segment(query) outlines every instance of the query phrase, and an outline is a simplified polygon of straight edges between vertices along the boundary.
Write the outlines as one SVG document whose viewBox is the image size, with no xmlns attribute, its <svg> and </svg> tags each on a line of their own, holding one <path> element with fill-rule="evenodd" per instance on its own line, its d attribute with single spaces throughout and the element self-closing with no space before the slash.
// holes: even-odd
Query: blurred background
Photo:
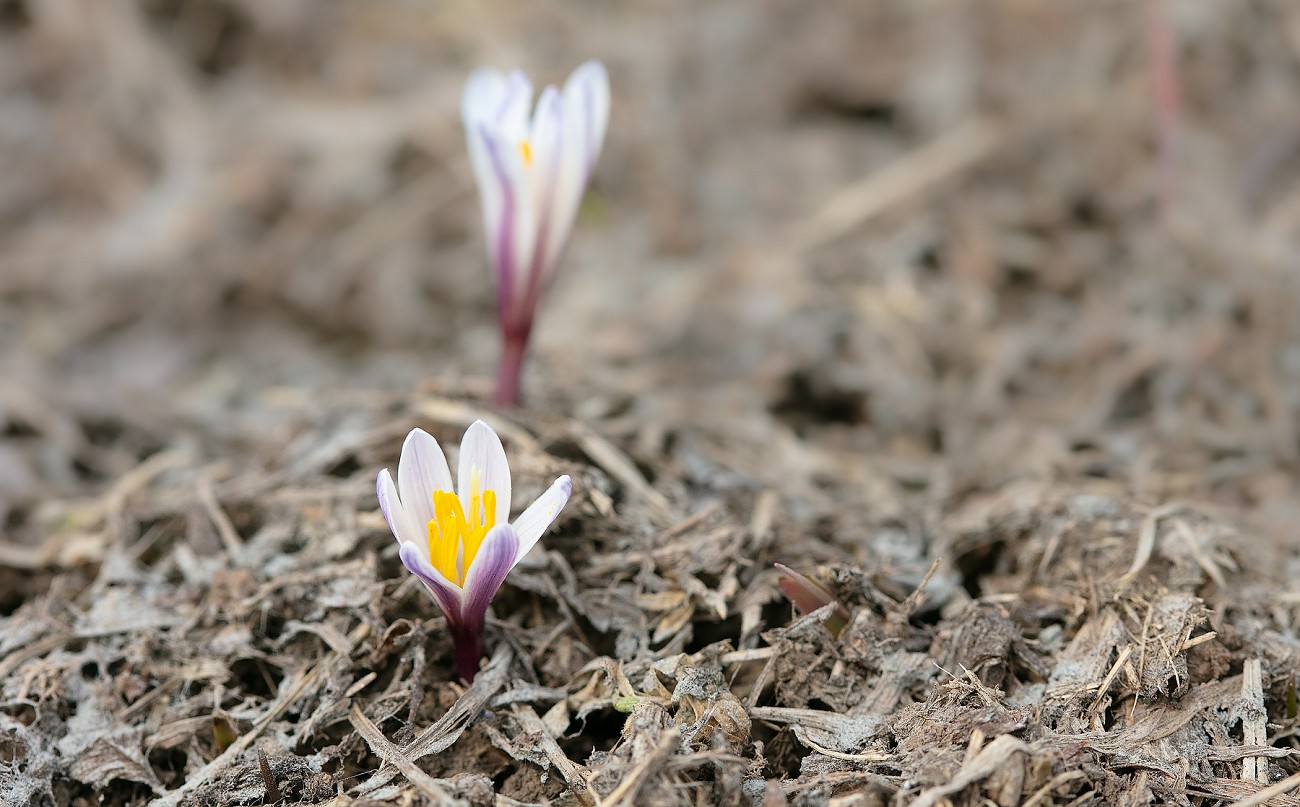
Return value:
<svg viewBox="0 0 1300 807">
<path fill-rule="evenodd" d="M 422 765 L 432 777 L 476 773 L 480 793 L 551 804 L 580 764 L 610 803 L 718 803 L 813 804 L 870 767 L 860 803 L 885 803 L 949 781 L 986 738 L 1023 729 L 1037 753 L 996 802 L 1112 803 L 1189 802 L 1189 783 L 1224 804 L 1294 771 L 1295 715 L 1300 436 L 1300 3 L 1270 0 L 0 0 L 0 702 L 0 802 L 142 804 L 162 792 L 200 804 L 271 802 L 268 774 L 296 770 L 303 802 L 389 777 L 365 725 L 396 743 L 463 719 Z M 608 137 L 563 265 L 538 318 L 522 409 L 495 415 L 510 452 L 516 507 L 566 472 L 576 493 L 532 560 L 514 571 L 496 600 L 488 651 L 502 659 L 475 701 L 454 682 L 448 633 L 401 564 L 375 500 L 375 472 L 395 465 L 404 434 L 419 425 L 453 446 L 471 419 L 487 416 L 498 348 L 493 288 L 459 111 L 461 86 L 474 67 L 523 68 L 542 87 L 591 57 L 607 64 L 614 94 Z M 856 620 L 842 645 L 780 599 L 773 560 L 832 583 Z M 696 744 L 679 754 L 618 712 L 633 684 Z M 1249 779 L 1235 740 L 1280 744 Z M 815 754 L 795 729 L 814 713 L 827 729 Z M 506 679 L 523 685 L 455 738 Z M 1177 725 L 1148 720 L 1193 684 Z M 994 720 L 992 686 L 1019 704 Z M 660 795 L 636 797 L 650 768 Z"/>
<path fill-rule="evenodd" d="M 544 304 L 525 387 L 532 411 L 605 423 L 690 477 L 752 479 L 802 497 L 829 541 L 853 534 L 846 501 L 886 518 L 911 496 L 933 501 L 1026 476 L 1112 479 L 1146 497 L 1194 495 L 1293 520 L 1300 384 L 1297 227 L 1300 222 L 1300 8 L 1284 1 L 1031 3 L 1024 0 L 765 0 L 573 2 L 365 0 L 3 0 L 0 16 L 0 491 L 12 543 L 36 541 L 41 503 L 100 492 L 164 449 L 272 467 L 363 409 L 369 424 L 414 395 L 484 401 L 497 353 L 492 289 L 457 104 L 464 79 L 476 65 L 525 69 L 541 87 L 591 56 L 608 64 L 615 98 L 607 143 L 558 280 Z"/>
</svg>

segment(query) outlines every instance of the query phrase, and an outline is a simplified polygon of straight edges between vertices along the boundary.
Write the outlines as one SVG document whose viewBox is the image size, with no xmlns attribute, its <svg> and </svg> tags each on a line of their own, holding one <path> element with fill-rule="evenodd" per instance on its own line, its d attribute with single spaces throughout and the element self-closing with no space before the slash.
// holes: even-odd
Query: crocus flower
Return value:
<svg viewBox="0 0 1300 807">
<path fill-rule="evenodd" d="M 571 231 L 581 199 L 602 146 L 609 116 L 610 90 L 605 66 L 593 59 L 576 68 L 561 90 L 549 85 L 542 92 L 529 118 L 533 92 L 531 82 L 519 70 L 506 75 L 491 69 L 479 69 L 470 76 L 463 92 L 462 111 L 471 157 L 479 189 L 489 257 L 494 267 L 503 350 L 495 397 L 500 404 L 518 404 L 522 365 L 538 300 L 553 277 Z"/>
<path fill-rule="evenodd" d="M 465 432 L 459 449 L 458 486 L 454 488 L 447 461 L 436 439 L 419 428 L 411 431 L 404 442 L 398 466 L 396 486 L 387 468 L 378 473 L 376 492 L 387 523 L 400 546 L 399 554 L 403 565 L 423 582 L 447 619 L 454 641 L 458 672 L 467 682 L 475 678 L 482 653 L 482 639 L 487 607 L 511 569 L 524 557 L 556 517 L 572 493 L 570 477 L 562 476 L 511 524 L 508 520 L 511 501 L 511 478 L 502 443 L 490 426 L 478 420 Z"/>
</svg>

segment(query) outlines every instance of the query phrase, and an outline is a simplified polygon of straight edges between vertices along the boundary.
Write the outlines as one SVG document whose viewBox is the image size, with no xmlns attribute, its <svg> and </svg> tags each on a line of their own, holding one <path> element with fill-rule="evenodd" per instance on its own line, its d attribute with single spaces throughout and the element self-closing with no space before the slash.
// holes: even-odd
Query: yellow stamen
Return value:
<svg viewBox="0 0 1300 807">
<path fill-rule="evenodd" d="M 465 577 L 488 531 L 495 525 L 496 511 L 496 493 L 491 490 L 481 490 L 481 483 L 472 477 L 470 511 L 467 515 L 458 496 L 452 491 L 434 491 L 433 496 L 435 515 L 427 524 L 431 564 L 448 580 L 458 585 L 463 585 Z"/>
<path fill-rule="evenodd" d="M 532 150 L 529 141 L 525 140 L 520 142 L 520 149 L 526 166 L 531 166 L 532 160 Z"/>
</svg>

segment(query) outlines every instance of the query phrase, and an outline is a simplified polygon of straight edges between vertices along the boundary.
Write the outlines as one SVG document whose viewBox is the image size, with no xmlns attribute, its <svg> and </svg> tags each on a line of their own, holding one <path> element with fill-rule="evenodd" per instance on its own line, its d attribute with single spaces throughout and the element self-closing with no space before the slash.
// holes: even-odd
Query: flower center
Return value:
<svg viewBox="0 0 1300 807">
<path fill-rule="evenodd" d="M 482 490 L 478 484 L 471 486 L 471 499 L 468 515 L 464 510 L 460 498 L 452 491 L 433 491 L 435 517 L 427 523 L 430 562 L 449 581 L 461 586 L 487 532 L 495 525 L 496 511 L 496 493 L 491 490 Z"/>
<path fill-rule="evenodd" d="M 530 142 L 527 140 L 520 141 L 520 150 L 526 167 L 532 165 L 532 151 Z"/>
</svg>

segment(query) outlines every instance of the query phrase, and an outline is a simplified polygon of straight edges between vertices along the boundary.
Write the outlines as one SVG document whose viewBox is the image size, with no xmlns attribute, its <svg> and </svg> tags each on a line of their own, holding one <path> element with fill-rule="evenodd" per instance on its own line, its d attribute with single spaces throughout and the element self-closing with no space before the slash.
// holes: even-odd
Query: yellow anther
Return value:
<svg viewBox="0 0 1300 807">
<path fill-rule="evenodd" d="M 427 525 L 431 563 L 448 580 L 458 585 L 463 585 L 466 572 L 470 567 L 487 533 L 495 525 L 496 511 L 496 496 L 493 490 L 476 490 L 479 486 L 471 486 L 470 512 L 466 514 L 461 501 L 453 491 L 437 491 L 433 492 L 434 517 Z"/>
<path fill-rule="evenodd" d="M 525 140 L 520 142 L 520 149 L 524 162 L 526 166 L 531 166 L 532 160 L 532 150 L 529 141 Z"/>
</svg>

